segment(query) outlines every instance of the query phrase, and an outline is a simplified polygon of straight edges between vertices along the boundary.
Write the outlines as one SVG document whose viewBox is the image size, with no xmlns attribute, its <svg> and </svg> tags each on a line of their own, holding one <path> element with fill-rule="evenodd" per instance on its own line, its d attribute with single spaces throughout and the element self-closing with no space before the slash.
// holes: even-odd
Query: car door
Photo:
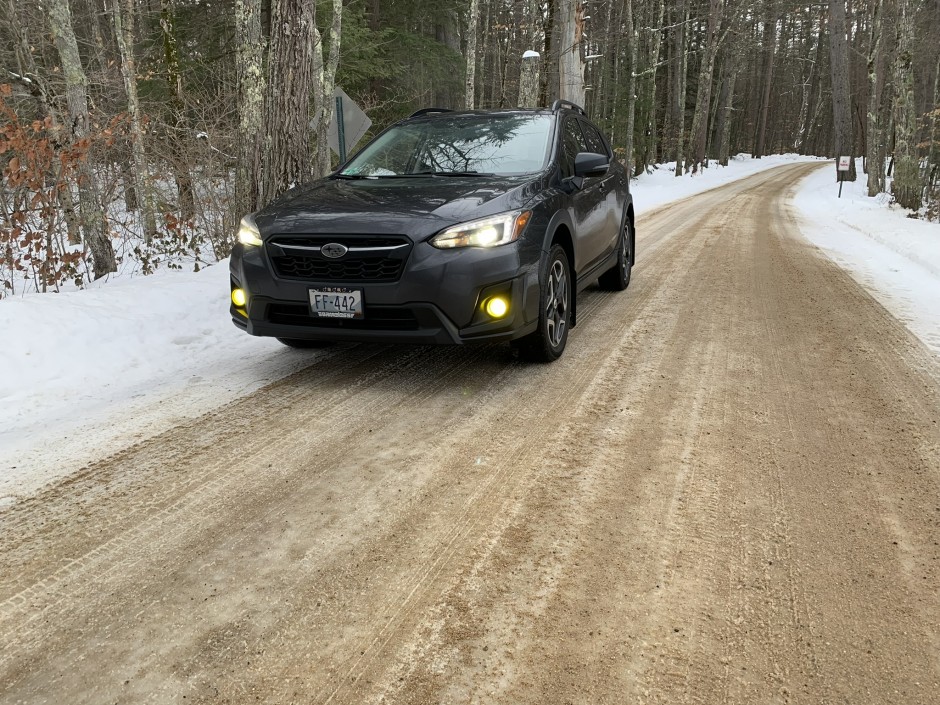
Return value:
<svg viewBox="0 0 940 705">
<path fill-rule="evenodd" d="M 602 256 L 608 255 L 616 249 L 620 229 L 624 203 L 620 197 L 623 175 L 617 165 L 612 162 L 611 166 L 606 174 L 598 179 L 598 186 L 605 199 L 604 244 Z M 587 146 L 588 151 L 606 155 L 612 159 L 612 155 L 607 144 L 595 126 L 582 118 L 580 122 Z"/>
<path fill-rule="evenodd" d="M 570 199 L 570 212 L 575 230 L 573 234 L 576 252 L 575 263 L 576 271 L 579 276 L 590 269 L 604 254 L 608 238 L 607 233 L 606 192 L 601 188 L 603 177 L 590 177 L 584 179 L 581 187 L 572 191 Z M 563 179 L 573 177 L 575 158 L 578 153 L 590 151 L 585 140 L 580 121 L 573 115 L 567 115 L 563 124 L 561 170 Z"/>
</svg>

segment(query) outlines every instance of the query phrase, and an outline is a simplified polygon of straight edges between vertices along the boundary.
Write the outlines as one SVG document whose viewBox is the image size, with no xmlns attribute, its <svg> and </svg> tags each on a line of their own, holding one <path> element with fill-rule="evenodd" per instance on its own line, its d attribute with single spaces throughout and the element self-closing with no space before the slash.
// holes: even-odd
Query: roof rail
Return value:
<svg viewBox="0 0 940 705">
<path fill-rule="evenodd" d="M 432 107 L 418 110 L 409 116 L 409 118 L 412 118 L 427 114 L 438 113 L 453 112 L 453 110 L 444 108 L 438 108 Z"/>
<path fill-rule="evenodd" d="M 560 99 L 553 102 L 551 109 L 553 112 L 561 108 L 566 108 L 571 109 L 580 114 L 586 116 L 585 110 L 580 106 L 570 101 Z"/>
</svg>

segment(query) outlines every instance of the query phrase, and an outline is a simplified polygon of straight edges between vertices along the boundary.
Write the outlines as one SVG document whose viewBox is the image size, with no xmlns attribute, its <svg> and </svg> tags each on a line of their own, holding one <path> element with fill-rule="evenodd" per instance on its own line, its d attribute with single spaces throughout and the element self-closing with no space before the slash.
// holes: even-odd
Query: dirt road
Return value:
<svg viewBox="0 0 940 705">
<path fill-rule="evenodd" d="M 110 457 L 0 514 L 0 703 L 467 703 L 508 704 L 681 703 L 940 703 L 940 376 L 936 362 L 886 311 L 800 237 L 785 198 L 795 179 L 815 167 L 795 164 L 718 189 L 641 218 L 635 280 L 626 294 L 587 291 L 564 359 L 550 366 L 526 366 L 498 347 L 426 349 L 346 346 L 312 354 L 309 368 L 225 408 Z"/>
</svg>

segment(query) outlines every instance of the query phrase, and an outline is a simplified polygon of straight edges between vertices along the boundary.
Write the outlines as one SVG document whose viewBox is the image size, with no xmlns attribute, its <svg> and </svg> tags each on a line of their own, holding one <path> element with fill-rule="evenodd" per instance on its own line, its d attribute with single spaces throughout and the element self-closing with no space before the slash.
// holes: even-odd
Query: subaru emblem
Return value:
<svg viewBox="0 0 940 705">
<path fill-rule="evenodd" d="M 339 258 L 345 255 L 348 251 L 347 247 L 338 243 L 329 243 L 322 246 L 320 251 L 323 256 L 330 258 Z"/>
</svg>

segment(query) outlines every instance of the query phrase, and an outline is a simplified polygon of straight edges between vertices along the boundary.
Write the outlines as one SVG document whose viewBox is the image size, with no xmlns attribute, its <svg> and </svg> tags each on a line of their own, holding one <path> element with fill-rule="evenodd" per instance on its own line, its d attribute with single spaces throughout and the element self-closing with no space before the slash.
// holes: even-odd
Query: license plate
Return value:
<svg viewBox="0 0 940 705">
<path fill-rule="evenodd" d="M 329 318 L 360 319 L 364 317 L 362 302 L 362 289 L 339 287 L 309 289 L 309 297 L 312 314 L 318 317 Z"/>
</svg>

